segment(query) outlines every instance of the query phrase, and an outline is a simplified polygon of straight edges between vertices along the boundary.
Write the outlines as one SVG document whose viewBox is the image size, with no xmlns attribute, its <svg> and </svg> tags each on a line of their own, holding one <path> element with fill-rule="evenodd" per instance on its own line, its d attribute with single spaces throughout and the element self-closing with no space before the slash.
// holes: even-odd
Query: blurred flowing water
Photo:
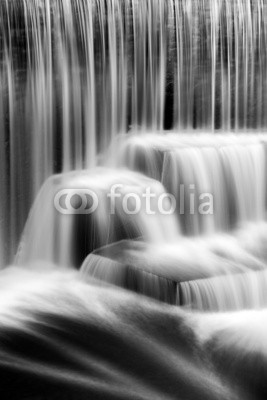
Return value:
<svg viewBox="0 0 267 400">
<path fill-rule="evenodd" d="M 0 382 L 0 398 L 19 399 L 158 399 L 261 400 L 266 400 L 267 264 L 266 182 L 267 174 L 267 4 L 265 0 L 0 0 Z M 124 211 L 124 199 L 142 198 L 148 188 L 152 194 L 151 206 L 156 207 L 165 195 L 176 202 L 174 213 L 148 212 L 143 208 L 137 213 Z M 88 190 L 96 196 L 99 207 L 92 213 L 60 213 L 64 202 L 79 209 L 79 195 L 83 207 L 88 198 L 83 194 Z M 207 194 L 212 196 L 212 213 L 200 211 Z M 114 186 L 119 185 L 113 214 L 108 200 Z M 67 191 L 76 194 L 73 205 Z M 57 197 L 62 190 L 66 200 Z"/>
<path fill-rule="evenodd" d="M 22 391 L 21 398 L 40 398 L 40 391 L 48 398 L 73 395 L 75 399 L 92 398 L 173 399 L 182 386 L 182 399 L 266 399 L 266 345 L 267 269 L 266 179 L 267 168 L 267 2 L 260 0 L 0 0 L 0 317 L 0 377 L 13 400 Z M 59 213 L 55 202 L 60 191 L 71 191 L 79 196 L 89 189 L 97 198 L 99 207 L 91 215 Z M 149 187 L 155 207 L 166 194 L 176 201 L 174 213 L 123 212 L 124 198 L 142 197 Z M 207 194 L 213 196 L 212 212 L 199 213 L 201 202 Z M 115 184 L 123 186 L 117 193 L 114 213 L 110 212 L 109 196 Z M 142 370 L 135 360 L 136 354 L 145 362 Z M 177 306 L 172 307 L 152 301 L 148 297 Z M 207 315 L 193 313 L 192 310 L 215 312 Z M 234 314 L 225 313 L 244 309 L 255 309 Z M 122 357 L 117 355 L 118 348 L 122 349 Z M 17 267 L 5 267 L 13 262 Z"/>
<path fill-rule="evenodd" d="M 267 16 L 265 3 L 261 0 L 147 0 L 143 1 L 137 0 L 0 0 L 0 128 L 1 132 L 0 143 L 1 194 L 0 211 L 3 262 L 12 260 L 32 202 L 44 181 L 54 173 L 92 167 L 97 163 L 98 154 L 107 148 L 117 134 L 125 133 L 132 129 L 139 132 L 164 130 L 181 131 L 228 131 L 264 130 L 267 124 L 265 109 L 267 105 L 266 54 Z"/>
</svg>

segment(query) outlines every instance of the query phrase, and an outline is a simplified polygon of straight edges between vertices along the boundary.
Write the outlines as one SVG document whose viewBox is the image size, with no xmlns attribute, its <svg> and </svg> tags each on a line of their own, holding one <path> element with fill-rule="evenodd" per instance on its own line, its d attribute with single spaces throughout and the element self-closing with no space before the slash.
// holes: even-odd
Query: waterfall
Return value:
<svg viewBox="0 0 267 400">
<path fill-rule="evenodd" d="M 267 256 L 265 248 L 267 243 L 267 226 L 265 222 L 253 224 L 237 231 L 233 235 L 218 233 L 209 237 L 200 236 L 194 239 L 181 237 L 174 243 L 163 243 L 159 246 L 154 243 L 149 244 L 138 241 L 123 241 L 96 250 L 85 259 L 80 271 L 82 279 L 89 280 L 91 276 L 104 282 L 119 286 L 173 305 L 177 305 L 196 310 L 205 311 L 228 311 L 252 308 L 262 308 L 267 306 L 266 286 L 267 272 L 266 268 Z"/>
<path fill-rule="evenodd" d="M 164 247 L 166 242 L 177 242 L 185 236 L 193 237 L 193 241 L 204 235 L 208 237 L 225 232 L 233 236 L 248 223 L 261 223 L 266 217 L 266 137 L 258 132 L 266 128 L 265 108 L 266 104 L 266 7 L 261 0 L 207 0 L 124 0 L 30 0 L 1 0 L 0 5 L 0 94 L 0 165 L 3 175 L 1 179 L 0 214 L 1 264 L 10 263 L 17 251 L 16 262 L 21 264 L 43 260 L 62 265 L 80 267 L 87 255 L 117 241 L 138 238 Z M 154 206 L 164 195 L 175 202 L 174 212 L 164 216 L 158 209 L 152 216 L 143 209 L 140 213 L 122 213 L 123 198 L 131 198 L 131 205 L 148 188 L 155 190 Z M 193 299 L 192 287 L 206 287 L 204 278 L 209 280 L 222 272 L 219 262 L 215 274 L 205 274 L 198 284 L 198 273 L 180 284 L 185 298 Z M 100 204 L 94 213 L 80 215 L 77 211 L 89 199 L 84 190 L 94 193 Z M 74 215 L 66 215 L 59 212 L 54 202 L 59 191 L 66 191 L 62 201 L 68 200 Z M 112 218 L 107 199 L 112 185 L 123 185 Z M 163 289 L 165 299 L 169 289 Z"/>
<path fill-rule="evenodd" d="M 267 398 L 266 372 L 267 368 L 267 220 L 267 0 L 0 0 L 0 398 L 7 399 L 152 399 L 263 400 Z"/>
<path fill-rule="evenodd" d="M 97 163 L 99 153 L 106 148 L 118 133 L 126 133 L 130 128 L 140 131 L 170 129 L 177 132 L 195 129 L 199 131 L 260 130 L 266 127 L 265 109 L 266 105 L 266 5 L 260 0 L 206 0 L 40 0 L 0 0 L 0 122 L 1 136 L 0 140 L 1 156 L 0 166 L 5 176 L 2 186 L 0 216 L 4 241 L 5 259 L 10 260 L 14 254 L 31 205 L 43 182 L 54 173 L 92 167 Z"/>
<path fill-rule="evenodd" d="M 177 219 L 186 235 L 210 234 L 217 231 L 228 231 L 250 221 L 260 221 L 265 218 L 266 210 L 266 140 L 265 136 L 245 135 L 202 135 L 198 136 L 186 135 L 141 135 L 132 134 L 125 137 L 119 138 L 115 146 L 118 157 L 111 151 L 111 165 L 125 166 L 132 170 L 137 170 L 148 176 L 161 181 L 167 192 L 175 196 L 177 204 L 176 209 Z M 200 213 L 199 208 L 209 196 L 212 197 L 212 209 L 207 213 Z"/>
<path fill-rule="evenodd" d="M 24 231 L 16 259 L 18 264 L 33 263 L 38 261 L 54 263 L 64 266 L 73 266 L 80 267 L 85 257 L 97 248 L 122 239 L 141 238 L 149 242 L 160 244 L 176 241 L 179 234 L 179 225 L 172 215 L 163 215 L 157 212 L 157 202 L 165 192 L 163 187 L 159 182 L 128 171 L 100 168 L 87 171 L 77 171 L 54 176 L 48 179 L 42 188 L 34 204 Z M 143 195 L 148 187 L 154 197 L 151 206 L 151 213 L 147 212 L 145 199 L 141 202 Z M 136 202 L 136 198 L 140 199 L 140 207 Z"/>
</svg>

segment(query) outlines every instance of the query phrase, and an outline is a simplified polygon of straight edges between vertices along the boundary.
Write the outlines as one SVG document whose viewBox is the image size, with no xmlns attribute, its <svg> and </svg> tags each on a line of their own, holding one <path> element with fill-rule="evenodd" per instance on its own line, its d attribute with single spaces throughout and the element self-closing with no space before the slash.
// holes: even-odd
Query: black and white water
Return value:
<svg viewBox="0 0 267 400">
<path fill-rule="evenodd" d="M 0 391 L 2 399 L 245 399 L 266 399 L 267 260 L 266 185 L 267 161 L 267 89 L 267 3 L 263 0 L 0 0 L 0 298 Z M 55 198 L 60 191 L 74 191 L 79 195 L 88 189 L 97 195 L 99 206 L 93 214 L 61 214 L 55 206 Z M 153 206 L 168 192 L 175 200 L 177 206 L 174 213 L 123 213 L 123 198 L 141 196 L 149 188 L 153 193 Z M 123 186 L 112 215 L 108 198 L 114 185 Z M 199 203 L 208 193 L 212 199 L 212 212 L 199 213 Z"/>
</svg>

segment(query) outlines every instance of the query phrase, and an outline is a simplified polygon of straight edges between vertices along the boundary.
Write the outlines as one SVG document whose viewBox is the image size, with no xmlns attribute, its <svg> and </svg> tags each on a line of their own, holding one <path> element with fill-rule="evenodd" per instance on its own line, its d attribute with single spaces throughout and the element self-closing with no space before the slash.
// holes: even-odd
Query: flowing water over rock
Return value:
<svg viewBox="0 0 267 400">
<path fill-rule="evenodd" d="M 267 227 L 266 223 L 267 129 L 267 5 L 263 0 L 0 0 L 0 355 L 0 397 L 12 399 L 76 399 L 190 399 L 247 400 L 266 399 Z"/>
<path fill-rule="evenodd" d="M 206 0 L 123 0 L 41 0 L 0 0 L 0 75 L 1 79 L 0 120 L 0 167 L 3 174 L 1 181 L 1 208 L 0 213 L 5 259 L 11 260 L 16 250 L 17 244 L 31 205 L 42 184 L 51 174 L 95 166 L 98 152 L 106 148 L 118 133 L 126 133 L 130 127 L 143 131 L 169 129 L 176 131 L 197 129 L 197 132 L 220 129 L 227 131 L 231 130 L 264 129 L 267 123 L 265 110 L 267 103 L 266 92 L 266 4 L 261 0 Z"/>
<path fill-rule="evenodd" d="M 168 193 L 175 196 L 177 203 L 177 218 L 182 225 L 185 234 L 194 235 L 205 233 L 210 233 L 220 230 L 229 230 L 247 221 L 260 221 L 265 218 L 266 210 L 266 140 L 265 136 L 245 135 L 159 135 L 153 135 L 129 135 L 119 138 L 115 147 L 117 151 L 119 145 L 119 157 L 115 157 L 111 151 L 111 163 L 120 166 L 126 166 L 132 170 L 138 170 L 155 179 L 161 180 Z M 213 196 L 212 212 L 200 213 L 202 204 L 208 201 L 208 193 Z"/>
<path fill-rule="evenodd" d="M 109 243 L 115 242 L 122 239 L 128 239 L 142 237 L 145 241 L 161 244 L 175 242 L 179 234 L 179 225 L 172 215 L 147 214 L 144 203 L 137 214 L 135 210 L 135 205 L 128 202 L 127 207 L 124 207 L 123 199 L 130 193 L 141 198 L 147 187 L 149 187 L 154 196 L 154 203 L 156 208 L 157 199 L 165 192 L 163 186 L 158 182 L 139 174 L 128 171 L 99 168 L 86 171 L 77 171 L 51 177 L 43 186 L 33 207 L 22 238 L 16 262 L 22 264 L 29 262 L 44 260 L 67 266 L 80 266 L 86 256 L 95 249 Z M 115 190 L 117 186 L 121 186 L 120 197 L 113 202 L 109 197 L 112 192 L 112 186 Z M 81 196 L 85 196 L 85 207 L 80 209 Z M 69 202 L 73 201 L 73 204 L 67 204 L 67 195 L 71 195 Z M 58 205 L 56 204 L 57 194 L 60 194 Z"/>
</svg>

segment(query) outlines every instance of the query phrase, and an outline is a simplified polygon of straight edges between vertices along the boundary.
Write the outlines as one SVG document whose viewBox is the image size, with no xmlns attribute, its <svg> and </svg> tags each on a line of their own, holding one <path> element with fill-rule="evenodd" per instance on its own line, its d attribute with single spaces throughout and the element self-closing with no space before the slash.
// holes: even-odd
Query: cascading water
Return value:
<svg viewBox="0 0 267 400">
<path fill-rule="evenodd" d="M 265 129 L 267 121 L 265 117 L 266 93 L 266 6 L 262 1 L 196 0 L 123 0 L 40 0 L 2 0 L 0 4 L 1 76 L 0 123 L 1 133 L 1 170 L 6 178 L 2 181 L 1 204 L 2 235 L 5 239 L 5 259 L 12 259 L 31 204 L 42 184 L 53 173 L 91 167 L 96 164 L 97 154 L 108 146 L 116 134 L 128 132 L 129 126 L 140 131 L 170 129 L 177 131 L 183 129 L 214 130 Z"/>
<path fill-rule="evenodd" d="M 75 266 L 79 268 L 85 257 L 95 249 L 104 245 L 121 240 L 142 237 L 147 241 L 159 244 L 176 241 L 179 234 L 179 225 L 171 215 L 161 215 L 155 211 L 149 216 L 146 212 L 145 203 L 141 204 L 139 212 L 135 212 L 136 207 L 131 197 L 125 205 L 122 199 L 130 193 L 141 197 L 148 186 L 155 198 L 153 210 L 157 210 L 157 201 L 165 192 L 163 186 L 158 182 L 139 174 L 102 168 L 86 171 L 80 171 L 54 176 L 44 184 L 33 207 L 22 238 L 16 262 L 22 264 L 39 260 L 57 263 L 63 266 Z M 121 196 L 114 202 L 108 197 L 112 192 L 112 186 L 115 190 L 117 186 L 121 186 Z M 81 212 L 79 202 L 84 194 L 86 200 Z M 75 194 L 70 197 L 71 208 L 67 203 L 67 196 L 70 190 Z M 61 203 L 56 204 L 57 193 Z"/>
<path fill-rule="evenodd" d="M 186 135 L 131 135 L 120 138 L 116 144 L 116 152 L 119 152 L 119 157 L 115 157 L 111 151 L 111 165 L 125 166 L 132 170 L 138 170 L 147 175 L 162 182 L 168 193 L 174 195 L 177 201 L 177 217 L 186 234 L 195 235 L 202 233 L 210 233 L 220 230 L 229 230 L 247 221 L 260 221 L 265 218 L 266 208 L 266 140 L 265 136 L 239 135 L 203 135 L 198 136 Z M 204 217 L 197 210 L 208 196 L 212 194 L 212 212 L 208 212 Z"/>
<path fill-rule="evenodd" d="M 259 323 L 261 316 L 266 319 L 267 295 L 267 226 L 266 222 L 267 126 L 267 5 L 264 0 L 0 0 L 0 268 L 0 363 L 0 378 L 9 391 L 9 398 L 52 398 L 83 398 L 175 399 L 178 392 L 181 399 L 266 399 L 267 391 L 260 365 L 266 369 L 266 324 Z M 144 367 L 134 365 L 136 355 L 144 359 Z M 260 337 L 250 328 L 254 321 Z M 14 375 L 19 389 L 12 384 Z"/>
</svg>

